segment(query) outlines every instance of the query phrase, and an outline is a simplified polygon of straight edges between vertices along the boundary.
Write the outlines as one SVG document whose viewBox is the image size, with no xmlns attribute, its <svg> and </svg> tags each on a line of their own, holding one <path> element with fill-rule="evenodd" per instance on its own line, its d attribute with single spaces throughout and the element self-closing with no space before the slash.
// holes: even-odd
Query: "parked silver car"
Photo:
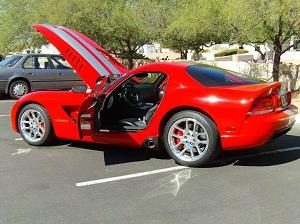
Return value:
<svg viewBox="0 0 300 224">
<path fill-rule="evenodd" d="M 60 55 L 38 54 L 23 54 L 11 56 L 0 62 L 0 94 L 3 93 L 7 94 L 13 98 L 19 98 L 32 91 L 41 90 L 61 90 L 70 89 L 75 86 L 83 85 L 82 81 L 64 58 Z"/>
</svg>

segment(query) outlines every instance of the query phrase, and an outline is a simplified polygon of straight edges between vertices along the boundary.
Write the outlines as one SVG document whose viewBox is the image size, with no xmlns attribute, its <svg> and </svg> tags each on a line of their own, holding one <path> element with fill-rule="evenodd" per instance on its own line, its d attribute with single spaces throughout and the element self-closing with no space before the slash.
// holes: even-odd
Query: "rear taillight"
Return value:
<svg viewBox="0 0 300 224">
<path fill-rule="evenodd" d="M 250 111 L 249 110 L 248 115 L 257 115 L 269 113 L 275 111 L 274 103 L 273 101 L 273 97 L 270 96 L 270 97 L 259 98 L 255 100 Z"/>
<path fill-rule="evenodd" d="M 249 112 L 248 111 L 248 115 L 260 115 L 270 113 L 275 111 L 275 110 L 278 106 L 278 92 L 280 92 L 276 89 L 271 89 L 267 91 L 267 92 L 256 99 L 255 99 Z"/>
</svg>

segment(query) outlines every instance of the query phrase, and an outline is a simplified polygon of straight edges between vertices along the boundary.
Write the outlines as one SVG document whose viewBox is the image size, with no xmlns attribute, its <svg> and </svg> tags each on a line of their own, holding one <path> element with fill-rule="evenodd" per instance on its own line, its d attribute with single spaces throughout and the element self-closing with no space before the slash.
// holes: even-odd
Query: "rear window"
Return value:
<svg viewBox="0 0 300 224">
<path fill-rule="evenodd" d="M 199 65 L 191 65 L 187 67 L 187 71 L 195 80 L 204 85 L 209 87 L 218 86 L 223 86 L 244 85 L 253 84 L 264 83 L 264 81 L 246 76 L 235 72 L 218 68 L 214 67 Z"/>
<path fill-rule="evenodd" d="M 13 56 L 11 56 L 4 60 L 0 62 L 0 67 L 13 67 L 22 57 L 23 56 L 15 55 Z"/>
</svg>

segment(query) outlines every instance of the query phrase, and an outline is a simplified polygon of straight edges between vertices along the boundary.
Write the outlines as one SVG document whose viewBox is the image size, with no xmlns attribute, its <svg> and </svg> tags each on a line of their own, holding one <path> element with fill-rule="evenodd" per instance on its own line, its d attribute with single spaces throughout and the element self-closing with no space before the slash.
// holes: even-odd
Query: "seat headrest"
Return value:
<svg viewBox="0 0 300 224">
<path fill-rule="evenodd" d="M 35 69 L 39 69 L 40 67 L 40 63 L 38 62 L 36 62 L 34 63 Z"/>
</svg>

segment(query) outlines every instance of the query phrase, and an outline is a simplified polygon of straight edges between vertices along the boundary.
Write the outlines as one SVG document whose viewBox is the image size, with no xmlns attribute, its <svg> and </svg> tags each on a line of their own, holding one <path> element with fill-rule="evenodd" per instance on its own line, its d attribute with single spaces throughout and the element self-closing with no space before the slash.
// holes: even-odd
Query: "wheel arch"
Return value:
<svg viewBox="0 0 300 224">
<path fill-rule="evenodd" d="M 17 123 L 17 127 L 18 131 L 24 140 L 26 142 L 30 145 L 37 146 L 41 146 L 50 143 L 53 138 L 57 136 L 54 134 L 52 122 L 48 113 L 48 110 L 40 104 L 36 102 L 31 101 L 27 101 L 20 105 L 17 115 L 15 119 Z M 30 131 L 31 133 L 29 137 L 27 132 L 21 131 L 19 125 L 20 125 L 22 121 L 21 120 L 23 116 L 26 112 L 28 110 L 32 110 L 38 113 L 39 113 L 43 120 L 44 126 L 44 130 L 41 136 L 41 134 L 40 133 L 38 138 L 36 135 L 32 136 L 32 131 Z M 29 119 L 33 119 L 34 117 L 27 115 Z M 40 127 L 38 127 L 38 133 L 40 131 Z M 23 111 L 25 112 L 21 114 L 22 110 Z M 39 119 L 38 121 L 34 121 L 36 122 L 40 122 Z M 37 119 L 36 115 L 34 115 Z"/>
<path fill-rule="evenodd" d="M 217 123 L 215 121 L 207 112 L 197 107 L 191 106 L 180 106 L 175 108 L 174 108 L 167 112 L 162 119 L 160 123 L 159 130 L 159 136 L 162 136 L 163 131 L 166 124 L 171 117 L 177 113 L 181 111 L 189 110 L 191 111 L 195 111 L 203 114 L 210 118 L 214 123 L 216 125 L 218 132 L 219 132 Z"/>
<path fill-rule="evenodd" d="M 9 89 L 12 83 L 17 80 L 21 80 L 27 83 L 28 87 L 29 87 L 29 91 L 31 91 L 31 84 L 29 80 L 23 77 L 15 77 L 10 80 L 9 81 L 6 87 L 5 92 L 7 94 L 9 93 Z"/>
<path fill-rule="evenodd" d="M 20 113 L 24 107 L 30 104 L 35 104 L 40 106 L 46 109 L 43 105 L 38 102 L 34 101 L 27 101 L 25 102 L 20 105 L 19 106 L 16 113 L 14 121 L 13 121 L 16 128 L 19 133 L 19 126 L 18 121 Z"/>
</svg>

